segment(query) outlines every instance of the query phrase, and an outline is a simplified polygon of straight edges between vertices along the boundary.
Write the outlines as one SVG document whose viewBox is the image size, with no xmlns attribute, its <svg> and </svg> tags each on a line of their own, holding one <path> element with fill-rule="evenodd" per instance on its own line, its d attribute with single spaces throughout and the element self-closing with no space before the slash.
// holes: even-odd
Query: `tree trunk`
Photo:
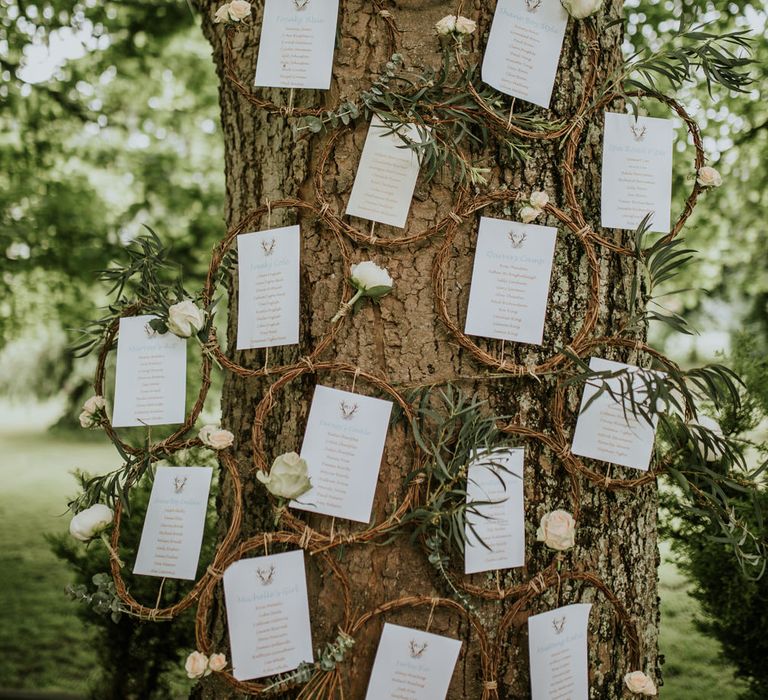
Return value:
<svg viewBox="0 0 768 700">
<path fill-rule="evenodd" d="M 353 262 L 371 258 L 387 267 L 397 283 L 392 294 L 345 320 L 320 359 L 347 363 L 384 378 L 402 393 L 410 386 L 453 381 L 469 393 L 490 400 L 489 410 L 537 430 L 548 431 L 555 384 L 553 376 L 483 379 L 487 372 L 452 336 L 438 317 L 431 276 L 434 257 L 442 242 L 440 233 L 418 244 L 384 248 L 347 240 Z M 477 615 L 492 643 L 501 649 L 494 679 L 483 678 L 477 635 L 456 612 L 427 606 L 403 608 L 385 619 L 463 639 L 465 647 L 452 680 L 448 698 L 481 698 L 484 681 L 497 681 L 499 698 L 529 698 L 526 615 L 573 602 L 594 602 L 590 630 L 590 697 L 610 700 L 623 696 L 622 675 L 633 669 L 625 631 L 605 597 L 586 581 L 565 577 L 522 606 L 508 634 L 495 640 L 496 626 L 516 600 L 475 600 Z M 579 484 L 578 546 L 564 558 L 563 570 L 592 571 L 614 592 L 637 626 L 643 670 L 656 673 L 658 631 L 656 485 L 615 493 L 583 479 Z M 211 22 L 217 2 L 202 0 L 203 30 L 210 41 L 221 81 L 220 96 L 225 148 L 228 227 L 234 227 L 252 208 L 287 197 L 314 200 L 312 175 L 331 133 L 297 138 L 291 130 L 296 118 L 257 109 L 236 91 L 224 71 L 224 30 Z M 398 50 L 410 66 L 439 65 L 441 58 L 434 23 L 457 8 L 444 0 L 402 0 L 383 2 L 342 1 L 331 91 L 296 91 L 296 106 L 332 106 L 365 90 L 394 51 L 386 23 L 377 11 L 387 9 L 400 29 Z M 286 207 L 262 216 L 248 231 L 301 223 L 301 345 L 269 351 L 235 352 L 237 279 L 231 278 L 227 354 L 240 365 L 251 368 L 295 364 L 326 336 L 345 289 L 347 271 L 337 239 L 318 218 Z M 422 546 L 405 534 L 385 546 L 352 544 L 335 554 L 350 583 L 354 619 L 385 602 L 408 595 L 447 596 L 449 592 L 427 561 Z M 576 336 L 587 312 L 589 269 L 583 246 L 550 214 L 535 222 L 559 228 L 543 347 L 506 344 L 508 360 L 532 365 L 546 360 Z M 491 591 L 523 584 L 550 565 L 553 553 L 534 541 L 540 516 L 555 508 L 573 509 L 571 480 L 558 457 L 537 441 L 519 441 L 525 448 L 527 567 L 466 579 Z M 274 514 L 254 476 L 251 437 L 255 409 L 278 376 L 244 378 L 228 372 L 223 393 L 223 425 L 235 433 L 237 457 L 244 486 L 244 537 L 273 529 Z M 268 462 L 283 451 L 299 450 L 314 385 L 320 383 L 388 398 L 361 377 L 335 372 L 305 373 L 274 393 L 274 407 L 265 422 L 263 451 Z M 501 147 L 489 154 L 495 182 L 521 191 L 546 190 L 555 205 L 565 210 L 561 139 L 531 142 L 526 164 L 508 164 Z M 520 202 L 505 212 L 501 202 L 463 220 L 450 247 L 446 281 L 449 314 L 461 325 L 466 308 L 479 215 L 515 218 Z M 587 23 L 569 21 L 549 117 L 566 118 L 578 108 L 588 61 Z M 601 280 L 595 337 L 609 334 L 626 318 L 632 262 L 598 247 Z M 368 125 L 361 117 L 352 132 L 345 129 L 327 163 L 325 196 L 331 207 L 342 217 Z M 602 113 L 590 116 L 576 161 L 576 192 L 588 222 L 599 222 Z M 407 431 L 402 423 L 390 428 L 374 506 L 376 523 L 403 497 L 402 477 L 413 468 Z M 447 173 L 431 183 L 419 183 L 405 233 L 377 226 L 381 238 L 410 234 L 432 226 L 453 208 L 457 190 Z M 335 577 L 318 575 L 324 568 L 308 557 L 314 647 L 333 639 L 341 619 Z M 346 699 L 363 699 L 381 628 L 381 617 L 356 632 L 356 645 L 341 668 Z M 234 65 L 244 84 L 253 83 L 262 6 L 256 2 L 251 27 L 234 35 Z M 480 61 L 496 3 L 464 2 L 461 14 L 479 20 L 468 61 Z M 596 35 L 601 48 L 597 85 L 620 64 L 621 29 L 615 26 Z M 211 623 L 218 650 L 228 648 L 223 598 L 218 598 Z M 196 695 L 210 699 L 241 696 L 215 681 L 201 684 Z M 601 12 L 600 26 L 621 15 L 622 0 L 610 0 Z M 633 352 L 598 348 L 595 355 L 636 362 Z M 278 104 L 287 104 L 288 91 L 253 89 Z M 222 522 L 227 522 L 233 505 L 225 494 L 219 504 Z M 504 350 L 498 341 L 477 342 L 496 357 Z M 331 518 L 312 516 L 307 521 L 328 532 Z M 571 420 L 581 392 L 574 389 L 567 399 Z M 360 531 L 358 526 L 336 522 L 336 532 Z M 625 472 L 613 466 L 612 477 Z"/>
</svg>

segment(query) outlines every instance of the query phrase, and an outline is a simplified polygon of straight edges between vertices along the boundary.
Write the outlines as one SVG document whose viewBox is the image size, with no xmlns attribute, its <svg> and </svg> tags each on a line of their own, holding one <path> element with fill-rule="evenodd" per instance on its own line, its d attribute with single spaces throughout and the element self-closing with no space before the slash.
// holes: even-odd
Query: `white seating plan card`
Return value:
<svg viewBox="0 0 768 700">
<path fill-rule="evenodd" d="M 603 392 L 587 409 L 578 416 L 572 447 L 573 454 L 645 471 L 649 469 L 658 417 L 654 412 L 651 424 L 641 416 L 634 414 L 628 400 L 624 402 L 626 406 L 607 392 Z M 642 398 L 645 388 L 640 369 L 634 366 L 593 357 L 590 361 L 590 369 L 596 372 L 605 371 L 615 372 L 625 369 L 638 375 L 632 380 L 635 399 Z M 586 382 L 582 398 L 580 411 L 599 390 L 598 382 Z M 622 389 L 622 377 L 618 377 L 605 380 L 617 395 Z"/>
<path fill-rule="evenodd" d="M 371 122 L 346 210 L 347 214 L 400 228 L 405 226 L 420 168 L 420 164 L 416 153 L 403 142 L 402 138 L 395 133 L 388 133 L 392 130 L 378 116 L 374 116 Z M 420 135 L 415 125 L 401 127 L 401 133 L 411 141 L 420 142 Z"/>
<path fill-rule="evenodd" d="M 197 570 L 205 525 L 212 471 L 211 467 L 167 467 L 159 466 L 156 472 L 145 518 L 133 573 L 137 574 L 188 580 L 196 579 Z"/>
<path fill-rule="evenodd" d="M 223 579 L 233 670 L 233 676 L 238 680 L 254 679 L 294 670 L 303 662 L 313 662 L 313 653 L 305 567 L 303 550 L 239 560 L 226 569 Z"/>
<path fill-rule="evenodd" d="M 528 622 L 530 670 L 532 700 L 588 700 L 589 694 L 588 667 L 588 624 L 591 604 L 574 604 L 529 617 Z"/>
<path fill-rule="evenodd" d="M 466 540 L 465 551 L 465 574 L 525 566 L 525 524 L 523 480 L 524 448 L 507 448 L 490 452 L 485 452 L 469 465 L 467 477 L 467 502 L 478 501 L 491 501 L 495 503 L 477 507 L 482 516 L 467 512 L 465 527 Z M 478 541 L 478 535 L 485 545 Z"/>
<path fill-rule="evenodd" d="M 365 523 L 369 523 L 393 402 L 318 385 L 314 394 L 300 456 L 306 460 L 312 488 L 301 497 L 301 501 L 291 501 L 289 507 Z"/>
<path fill-rule="evenodd" d="M 568 15 L 559 0 L 498 0 L 482 64 L 482 79 L 496 90 L 545 108 L 549 107 L 568 19 Z"/>
<path fill-rule="evenodd" d="M 377 651 L 366 695 L 366 700 L 444 700 L 447 694 L 451 678 L 463 643 L 458 640 L 392 624 L 385 622 Z"/>
<path fill-rule="evenodd" d="M 116 427 L 149 426 L 183 423 L 185 419 L 187 341 L 168 332 L 162 335 L 150 329 L 149 322 L 156 317 L 149 315 L 120 318 L 117 352 L 114 401 L 112 425 Z"/>
<path fill-rule="evenodd" d="M 296 225 L 264 231 L 244 234 L 237 236 L 239 279 L 237 350 L 296 344 L 299 342 L 300 246 L 300 227 Z"/>
<path fill-rule="evenodd" d="M 300 2 L 292 0 L 265 0 L 255 79 L 254 85 L 264 87 L 296 88 L 328 90 L 331 82 L 338 13 L 338 0 L 308 0 Z"/>
<path fill-rule="evenodd" d="M 650 232 L 670 232 L 673 147 L 673 120 L 639 116 L 636 122 L 633 115 L 606 112 L 605 117 L 601 190 L 601 221 L 603 227 L 636 230 L 646 215 L 651 213 Z"/>
<path fill-rule="evenodd" d="M 465 330 L 465 334 L 541 345 L 548 301 L 549 289 L 557 232 L 555 228 L 485 217 L 481 217 L 477 241 Z"/>
</svg>

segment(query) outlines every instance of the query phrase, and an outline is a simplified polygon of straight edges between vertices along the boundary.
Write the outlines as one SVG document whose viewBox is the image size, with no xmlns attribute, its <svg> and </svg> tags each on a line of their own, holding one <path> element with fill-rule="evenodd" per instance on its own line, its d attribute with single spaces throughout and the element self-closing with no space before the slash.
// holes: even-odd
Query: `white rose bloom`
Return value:
<svg viewBox="0 0 768 700">
<path fill-rule="evenodd" d="M 234 435 L 229 431 L 214 425 L 206 425 L 199 431 L 198 436 L 202 443 L 207 446 L 217 450 L 221 450 L 231 446 L 234 441 Z"/>
<path fill-rule="evenodd" d="M 525 206 L 519 211 L 519 215 L 520 219 L 523 223 L 529 223 L 536 219 L 542 212 L 541 209 L 529 206 Z"/>
<path fill-rule="evenodd" d="M 719 444 L 712 444 L 712 437 L 722 440 L 724 436 L 722 429 L 718 422 L 709 416 L 699 414 L 698 421 L 692 421 L 688 423 L 689 427 L 695 428 L 692 432 L 696 447 L 703 460 L 710 462 L 716 462 L 724 456 L 724 448 Z M 712 434 L 709 446 L 697 433 L 696 428 L 701 428 Z"/>
<path fill-rule="evenodd" d="M 541 520 L 536 536 L 538 541 L 544 542 L 546 546 L 554 550 L 563 551 L 573 547 L 575 543 L 575 528 L 576 524 L 573 517 L 569 512 L 562 510 L 556 510 L 544 515 Z"/>
<path fill-rule="evenodd" d="M 227 664 L 226 656 L 221 653 L 217 653 L 211 655 L 208 661 L 208 667 L 211 671 L 218 672 L 222 671 L 226 668 Z"/>
<path fill-rule="evenodd" d="M 194 651 L 189 654 L 185 664 L 185 668 L 188 678 L 193 679 L 201 678 L 210 674 L 211 671 L 208 667 L 208 659 L 206 655 L 196 651 Z"/>
<path fill-rule="evenodd" d="M 96 395 L 91 397 L 84 403 L 83 408 L 84 411 L 91 414 L 95 414 L 99 411 L 105 409 L 106 403 L 105 398 L 99 395 Z"/>
<path fill-rule="evenodd" d="M 352 266 L 351 269 L 351 277 L 354 285 L 359 289 L 364 291 L 378 287 L 387 287 L 392 288 L 393 284 L 393 280 L 386 269 L 379 266 L 375 263 L 371 261 L 365 261 Z"/>
<path fill-rule="evenodd" d="M 268 491 L 278 497 L 288 499 L 297 499 L 312 488 L 308 473 L 307 463 L 296 452 L 290 452 L 277 457 L 274 461 L 268 476 L 259 470 L 256 475 L 258 480 L 265 485 Z"/>
<path fill-rule="evenodd" d="M 230 18 L 234 21 L 240 21 L 251 15 L 251 4 L 245 0 L 233 0 L 229 3 L 229 7 L 228 9 Z"/>
<path fill-rule="evenodd" d="M 74 538 L 84 542 L 90 541 L 111 525 L 114 517 L 113 512 L 110 508 L 102 504 L 96 504 L 78 513 L 72 518 L 69 528 L 70 533 Z"/>
<path fill-rule="evenodd" d="M 93 415 L 86 411 L 82 411 L 79 415 L 79 423 L 82 428 L 91 428 L 96 425 L 96 421 Z"/>
<path fill-rule="evenodd" d="M 539 209 L 543 209 L 549 202 L 549 198 L 548 194 L 544 191 L 535 191 L 531 193 L 530 201 L 530 205 L 534 208 Z"/>
<path fill-rule="evenodd" d="M 193 301 L 186 299 L 169 307 L 168 322 L 168 330 L 179 337 L 186 338 L 190 337 L 197 332 L 203 327 L 205 320 L 205 312 L 196 306 Z"/>
<path fill-rule="evenodd" d="M 437 22 L 435 26 L 438 35 L 444 36 L 453 33 L 456 29 L 456 23 L 457 19 L 455 15 L 447 15 Z"/>
<path fill-rule="evenodd" d="M 716 169 L 709 166 L 703 166 L 698 170 L 697 181 L 702 187 L 719 187 L 722 183 L 722 178 L 720 174 Z"/>
<path fill-rule="evenodd" d="M 214 23 L 220 23 L 229 21 L 230 16 L 229 13 L 229 5 L 228 3 L 219 7 L 216 11 L 214 15 Z"/>
<path fill-rule="evenodd" d="M 640 671 L 628 673 L 624 676 L 625 685 L 632 693 L 651 696 L 657 695 L 657 689 L 653 681 L 644 673 Z"/>
<path fill-rule="evenodd" d="M 469 35 L 475 32 L 477 27 L 476 22 L 468 18 L 462 16 L 458 16 L 456 20 L 455 25 L 455 29 L 456 33 L 465 35 Z"/>
<path fill-rule="evenodd" d="M 595 13 L 601 8 L 603 0 L 561 0 L 561 3 L 568 13 L 575 19 L 583 19 Z"/>
</svg>

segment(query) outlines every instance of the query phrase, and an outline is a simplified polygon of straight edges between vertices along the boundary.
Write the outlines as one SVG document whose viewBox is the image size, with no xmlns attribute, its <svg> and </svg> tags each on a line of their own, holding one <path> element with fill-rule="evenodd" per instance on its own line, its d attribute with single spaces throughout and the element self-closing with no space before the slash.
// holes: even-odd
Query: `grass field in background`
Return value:
<svg viewBox="0 0 768 700">
<path fill-rule="evenodd" d="M 70 472 L 75 467 L 96 473 L 115 467 L 115 451 L 105 441 L 83 441 L 82 436 L 60 437 L 45 433 L 41 427 L 29 428 L 30 420 L 23 423 L 26 427 L 11 424 L 0 433 L 0 453 L 2 457 L 2 487 L 0 495 L 0 608 L 3 617 L 0 638 L 0 688 L 42 689 L 84 693 L 94 668 L 95 656 L 89 644 L 89 634 L 75 615 L 76 605 L 65 597 L 63 589 L 70 579 L 68 569 L 50 554 L 43 533 L 67 531 L 69 517 L 62 517 L 68 496 L 73 495 L 76 485 Z M 660 695 L 663 700 L 694 700 L 713 696 L 721 700 L 735 700 L 741 686 L 734 681 L 731 668 L 718 660 L 718 643 L 701 635 L 692 624 L 699 607 L 686 593 L 688 583 L 671 563 L 665 561 L 660 572 L 662 608 L 661 651 L 666 657 L 664 686 Z"/>
</svg>

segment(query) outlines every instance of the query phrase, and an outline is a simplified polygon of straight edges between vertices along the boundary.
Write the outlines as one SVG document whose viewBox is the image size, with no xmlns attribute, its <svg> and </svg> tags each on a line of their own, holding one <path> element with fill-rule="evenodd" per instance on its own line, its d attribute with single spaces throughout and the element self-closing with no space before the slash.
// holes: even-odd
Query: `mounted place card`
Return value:
<svg viewBox="0 0 768 700">
<path fill-rule="evenodd" d="M 573 454 L 645 471 L 649 468 L 658 417 L 654 414 L 650 425 L 642 416 L 633 414 L 631 405 L 627 399 L 625 407 L 618 395 L 622 389 L 622 377 L 604 379 L 612 389 L 616 398 L 605 392 L 595 399 L 584 412 L 584 407 L 599 390 L 599 382 L 589 382 L 585 385 L 573 440 L 572 450 Z M 625 369 L 638 374 L 633 380 L 633 389 L 636 399 L 646 391 L 639 367 L 592 357 L 590 361 L 590 369 L 596 372 L 605 371 L 615 372 Z M 626 378 L 623 385 L 626 389 Z"/>
<path fill-rule="evenodd" d="M 210 467 L 160 467 L 156 471 L 133 572 L 135 574 L 190 580 L 196 579 L 198 563 L 205 524 L 212 471 Z"/>
<path fill-rule="evenodd" d="M 239 292 L 237 350 L 297 344 L 299 339 L 300 241 L 300 229 L 297 225 L 259 232 L 243 234 L 237 237 L 239 278 Z"/>
<path fill-rule="evenodd" d="M 555 228 L 481 217 L 476 249 L 465 330 L 465 334 L 541 345 L 549 292 L 549 287 L 557 232 Z"/>
<path fill-rule="evenodd" d="M 317 385 L 313 398 L 300 456 L 306 460 L 312 489 L 301 497 L 301 502 L 291 500 L 290 507 L 366 523 L 370 521 L 372 507 L 392 406 L 392 402 Z"/>
<path fill-rule="evenodd" d="M 467 476 L 467 502 L 478 501 L 490 501 L 495 503 L 477 507 L 482 516 L 467 512 L 465 526 L 466 543 L 465 548 L 465 574 L 525 566 L 525 529 L 523 479 L 524 448 L 511 448 L 484 453 L 469 465 Z M 478 536 L 487 546 L 478 541 Z"/>
<path fill-rule="evenodd" d="M 647 117 L 640 117 L 635 121 L 634 115 L 606 112 L 605 119 L 602 170 L 601 203 L 601 222 L 603 227 L 636 230 L 645 216 L 651 212 L 650 231 L 665 233 L 670 232 L 673 144 L 673 120 Z"/>
<path fill-rule="evenodd" d="M 482 79 L 492 87 L 508 95 L 522 99 L 545 108 L 549 106 L 568 17 L 559 0 L 498 0 L 482 65 Z"/>
<path fill-rule="evenodd" d="M 263 20 L 256 69 L 255 86 L 270 87 L 317 89 L 328 90 L 331 81 L 338 12 L 338 0 L 265 0 Z"/>
<path fill-rule="evenodd" d="M 228 626 L 234 677 L 238 680 L 254 679 L 294 670 L 303 662 L 314 662 L 303 550 L 277 554 L 240 560 L 227 568 L 223 577 Z"/>
<path fill-rule="evenodd" d="M 530 669 L 532 700 L 588 700 L 589 695 L 587 638 L 590 604 L 576 604 L 528 617 Z"/>
<path fill-rule="evenodd" d="M 445 700 L 451 679 L 462 645 L 461 641 L 406 627 L 385 623 L 377 651 L 365 700 Z"/>
<path fill-rule="evenodd" d="M 187 341 L 170 333 L 158 334 L 150 328 L 149 323 L 155 317 L 150 315 L 120 318 L 117 348 L 115 391 L 112 425 L 118 427 L 183 423 L 185 418 L 186 364 Z"/>
<path fill-rule="evenodd" d="M 420 166 L 416 153 L 405 144 L 400 136 L 394 133 L 378 116 L 374 116 L 370 125 L 346 211 L 350 215 L 401 228 L 405 226 L 419 172 Z M 415 124 L 401 127 L 401 134 L 412 141 L 420 142 L 420 136 Z"/>
</svg>

